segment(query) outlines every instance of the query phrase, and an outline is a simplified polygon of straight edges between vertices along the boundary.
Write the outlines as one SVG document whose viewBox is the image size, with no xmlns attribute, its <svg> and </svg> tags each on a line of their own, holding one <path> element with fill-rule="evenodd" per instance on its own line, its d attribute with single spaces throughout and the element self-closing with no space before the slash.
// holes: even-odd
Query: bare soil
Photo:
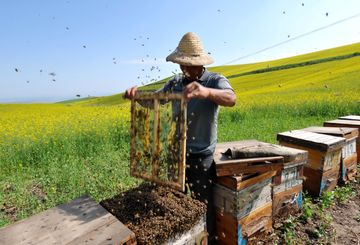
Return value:
<svg viewBox="0 0 360 245">
<path fill-rule="evenodd" d="M 146 183 L 122 193 L 109 199 L 102 201 L 100 204 L 115 216 L 130 229 L 135 233 L 138 244 L 161 244 L 178 234 L 181 234 L 191 229 L 206 213 L 206 205 L 182 193 L 166 187 Z"/>
<path fill-rule="evenodd" d="M 350 184 L 355 192 L 354 197 L 342 202 L 337 201 L 322 213 L 315 209 L 312 218 L 304 219 L 301 212 L 293 210 L 274 220 L 274 232 L 270 234 L 261 233 L 256 235 L 250 239 L 249 244 L 327 244 L 360 245 L 360 183 L 358 177 L 358 182 Z"/>
<path fill-rule="evenodd" d="M 356 193 L 356 196 L 344 203 L 338 203 L 337 205 L 333 205 L 330 209 L 330 211 L 333 217 L 333 221 L 332 224 L 335 230 L 336 231 L 334 235 L 333 244 L 346 244 L 344 245 L 353 244 L 360 244 L 360 183 L 358 182 L 352 184 L 354 189 Z"/>
</svg>

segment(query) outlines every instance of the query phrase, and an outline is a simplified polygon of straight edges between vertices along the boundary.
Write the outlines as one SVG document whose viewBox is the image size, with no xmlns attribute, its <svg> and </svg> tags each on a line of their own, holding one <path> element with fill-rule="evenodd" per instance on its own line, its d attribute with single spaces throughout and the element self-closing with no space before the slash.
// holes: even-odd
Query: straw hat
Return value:
<svg viewBox="0 0 360 245">
<path fill-rule="evenodd" d="M 167 55 L 166 61 L 170 61 L 181 65 L 192 66 L 199 66 L 208 65 L 213 63 L 213 59 L 205 52 L 202 44 L 200 39 L 198 35 L 192 32 L 189 32 L 184 35 L 179 43 L 178 47 L 168 57 Z"/>
</svg>

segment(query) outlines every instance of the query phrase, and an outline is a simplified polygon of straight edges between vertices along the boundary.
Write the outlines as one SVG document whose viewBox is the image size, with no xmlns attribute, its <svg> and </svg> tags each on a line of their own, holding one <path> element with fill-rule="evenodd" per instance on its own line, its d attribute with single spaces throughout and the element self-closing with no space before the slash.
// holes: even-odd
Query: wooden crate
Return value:
<svg viewBox="0 0 360 245">
<path fill-rule="evenodd" d="M 301 130 L 317 133 L 335 136 L 338 137 L 342 137 L 346 139 L 346 143 L 342 150 L 341 162 L 340 171 L 340 182 L 346 183 L 349 181 L 354 180 L 357 173 L 356 165 L 358 160 L 357 159 L 356 144 L 356 140 L 358 136 L 358 129 L 354 128 L 340 127 L 308 127 Z"/>
<path fill-rule="evenodd" d="M 249 238 L 256 233 L 260 231 L 264 231 L 268 232 L 272 230 L 272 202 L 270 202 L 265 205 L 255 210 L 248 215 L 239 220 L 230 214 L 224 213 L 218 210 L 217 210 L 215 215 L 217 224 L 216 231 L 217 244 L 231 245 L 234 244 L 246 244 Z"/>
<path fill-rule="evenodd" d="M 339 173 L 336 175 L 336 171 L 339 171 L 340 167 L 342 147 L 346 144 L 346 140 L 344 138 L 321 134 L 300 130 L 296 130 L 277 134 L 277 138 L 280 144 L 286 146 L 309 151 L 309 158 L 308 162 L 304 167 L 304 175 L 305 179 L 303 184 L 304 190 L 307 190 L 311 194 L 315 196 L 319 195 L 324 192 L 332 190 L 336 186 Z M 338 176 L 336 179 L 334 175 Z"/>
<path fill-rule="evenodd" d="M 42 244 L 46 245 L 51 244 L 125 244 L 136 244 L 135 234 L 101 206 L 87 196 L 73 200 L 72 202 L 58 206 L 8 226 L 0 229 L 0 244 L 4 245 L 23 244 Z"/>
<path fill-rule="evenodd" d="M 333 120 L 324 122 L 324 126 L 329 127 L 342 127 L 355 128 L 359 130 L 360 132 L 360 121 L 356 120 L 346 120 L 336 119 L 338 120 Z M 356 144 L 356 150 L 358 158 L 358 162 L 359 164 L 360 148 L 360 137 L 357 137 Z"/>
</svg>

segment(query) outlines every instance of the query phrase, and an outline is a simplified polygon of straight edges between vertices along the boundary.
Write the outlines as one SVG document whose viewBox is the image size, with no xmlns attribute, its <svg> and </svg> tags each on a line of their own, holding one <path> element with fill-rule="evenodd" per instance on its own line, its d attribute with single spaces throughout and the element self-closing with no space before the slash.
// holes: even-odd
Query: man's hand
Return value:
<svg viewBox="0 0 360 245">
<path fill-rule="evenodd" d="M 132 87 L 126 90 L 123 96 L 123 98 L 127 99 L 131 99 L 136 95 L 137 91 L 137 86 L 133 86 L 135 87 Z"/>
<path fill-rule="evenodd" d="M 186 86 L 183 92 L 185 98 L 189 100 L 193 98 L 206 99 L 208 99 L 210 95 L 210 89 L 206 87 L 203 86 L 197 82 L 192 82 Z"/>
</svg>

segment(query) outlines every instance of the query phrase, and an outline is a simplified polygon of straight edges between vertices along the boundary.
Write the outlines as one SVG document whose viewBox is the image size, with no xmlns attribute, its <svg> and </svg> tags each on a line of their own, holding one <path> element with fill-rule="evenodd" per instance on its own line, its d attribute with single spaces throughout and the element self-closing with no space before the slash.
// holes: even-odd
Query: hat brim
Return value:
<svg viewBox="0 0 360 245">
<path fill-rule="evenodd" d="M 183 54 L 177 50 L 176 50 L 166 57 L 166 61 L 170 61 L 181 65 L 192 66 L 200 66 L 212 64 L 214 62 L 211 56 L 205 53 L 204 53 L 200 55 L 192 56 L 188 56 Z"/>
</svg>

